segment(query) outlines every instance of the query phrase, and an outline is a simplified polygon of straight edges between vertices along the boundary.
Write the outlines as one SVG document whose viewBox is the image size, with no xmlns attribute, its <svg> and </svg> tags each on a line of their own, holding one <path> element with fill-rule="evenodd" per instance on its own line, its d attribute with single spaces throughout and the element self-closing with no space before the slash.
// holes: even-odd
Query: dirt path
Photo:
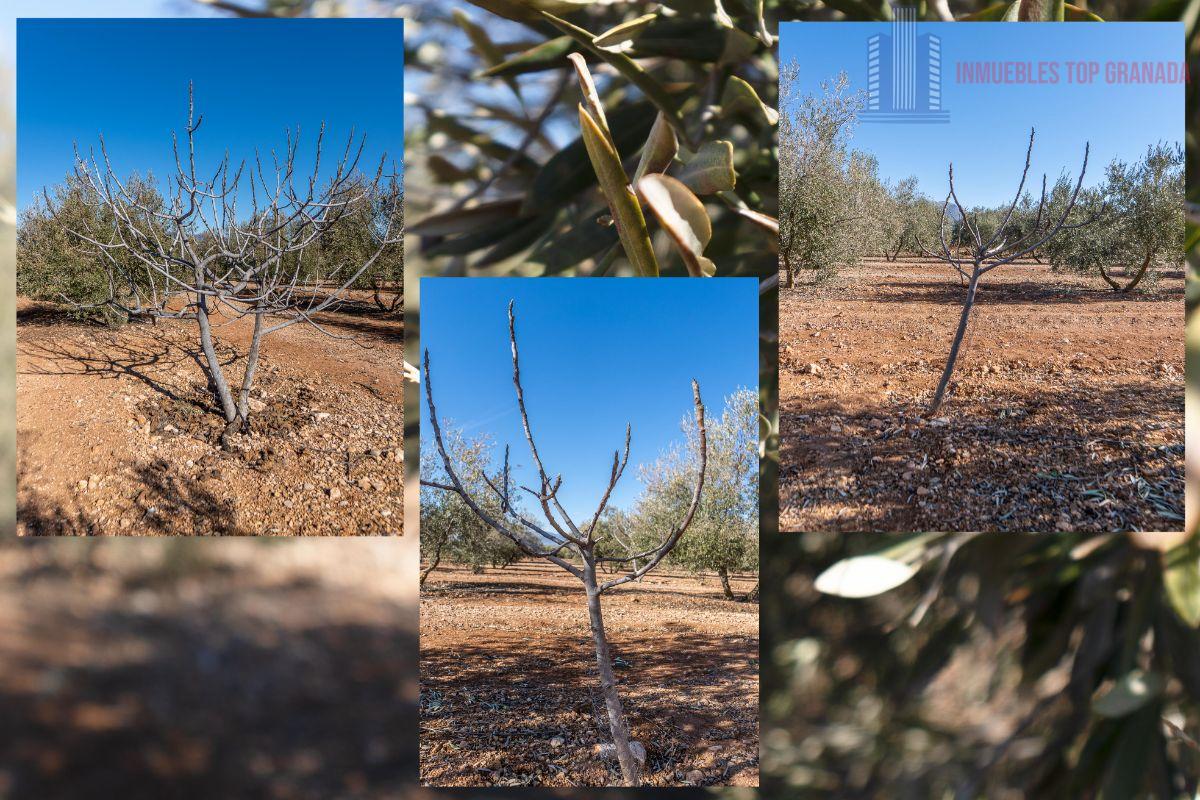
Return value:
<svg viewBox="0 0 1200 800">
<path fill-rule="evenodd" d="M 996 270 L 984 280 L 951 394 L 935 419 L 924 419 L 924 408 L 936 385 L 962 305 L 960 284 L 944 266 L 911 261 L 889 264 L 879 259 L 847 271 L 830 287 L 783 290 L 780 309 L 781 523 L 782 530 L 900 531 L 913 530 L 1171 530 L 1181 525 L 1183 485 L 1183 280 L 1178 274 L 1164 278 L 1156 290 L 1123 298 L 1087 279 L 1056 274 L 1034 263 Z"/>
<path fill-rule="evenodd" d="M 464 568 L 439 569 L 430 576 L 421 598 L 421 782 L 437 786 L 529 785 L 604 786 L 621 780 L 615 763 L 602 762 L 595 749 L 609 738 L 595 671 L 586 607 L 578 582 L 554 566 L 529 563 L 476 575 Z M 657 575 L 605 594 L 604 613 L 622 696 L 634 739 L 643 743 L 648 751 L 647 785 L 758 785 L 758 605 L 723 600 L 718 580 Z M 752 581 L 739 581 L 734 590 L 744 595 Z"/>
<path fill-rule="evenodd" d="M 340 535 L 400 533 L 402 522 L 402 324 L 397 320 L 340 313 L 323 320 L 339 335 L 355 334 L 355 340 L 333 339 L 298 324 L 264 339 L 253 405 L 252 434 L 238 437 L 230 453 L 217 446 L 221 422 L 196 354 L 191 322 L 169 321 L 110 329 L 68 321 L 50 306 L 22 301 L 18 311 L 18 371 L 19 532 L 26 535 Z M 249 319 L 216 328 L 218 346 L 233 375 L 240 376 L 249 337 Z"/>
</svg>

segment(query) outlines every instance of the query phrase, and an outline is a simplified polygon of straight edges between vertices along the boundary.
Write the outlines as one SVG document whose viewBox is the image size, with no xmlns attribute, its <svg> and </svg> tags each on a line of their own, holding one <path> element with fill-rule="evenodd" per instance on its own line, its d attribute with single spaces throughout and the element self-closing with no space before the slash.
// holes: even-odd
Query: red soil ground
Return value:
<svg viewBox="0 0 1200 800">
<path fill-rule="evenodd" d="M 551 564 L 521 563 L 510 568 L 475 574 L 463 567 L 440 568 L 431 574 L 421 596 L 421 783 L 438 786 L 533 785 L 560 786 L 606 786 L 621 781 L 615 762 L 602 761 L 596 746 L 611 741 L 598 687 L 585 602 L 579 581 Z M 656 574 L 604 594 L 605 625 L 616 661 L 619 687 L 634 739 L 643 743 L 648 753 L 645 779 L 648 786 L 713 785 L 755 786 L 758 782 L 758 604 L 723 600 L 718 579 Z M 753 579 L 740 579 L 733 588 L 741 597 L 753 586 Z"/>
<path fill-rule="evenodd" d="M 20 301 L 18 311 L 18 528 L 25 535 L 318 535 L 397 534 L 402 529 L 403 327 L 399 318 L 348 312 L 329 314 L 324 322 L 339 335 L 353 334 L 356 339 L 332 339 L 299 324 L 270 335 L 263 342 L 254 399 L 263 403 L 252 417 L 252 433 L 236 437 L 232 451 L 221 450 L 217 440 L 222 424 L 199 364 L 193 322 L 171 320 L 112 329 L 67 320 L 54 306 Z M 240 376 L 249 342 L 249 319 L 216 328 L 218 350 L 231 367 L 227 375 Z"/>
<path fill-rule="evenodd" d="M 1184 282 L 1178 272 L 1164 277 L 1155 288 L 1120 297 L 1094 279 L 1050 273 L 1049 268 L 1029 262 L 995 270 L 984 279 L 948 400 L 934 419 L 925 419 L 925 407 L 936 385 L 960 314 L 962 287 L 946 266 L 926 262 L 869 260 L 826 286 L 782 290 L 780 303 L 781 529 L 794 531 L 1023 530 L 1172 530 L 1181 526 L 1183 506 Z"/>
</svg>

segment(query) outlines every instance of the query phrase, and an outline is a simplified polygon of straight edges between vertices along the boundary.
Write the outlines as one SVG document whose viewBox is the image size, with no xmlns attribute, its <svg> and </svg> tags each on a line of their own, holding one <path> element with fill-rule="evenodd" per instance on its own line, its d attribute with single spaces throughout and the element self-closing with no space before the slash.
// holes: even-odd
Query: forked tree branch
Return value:
<svg viewBox="0 0 1200 800">
<path fill-rule="evenodd" d="M 614 452 L 610 476 L 596 511 L 583 530 L 576 525 L 559 501 L 557 495 L 562 483 L 561 475 L 551 479 L 538 449 L 529 418 L 521 376 L 515 317 L 515 302 L 509 301 L 508 324 L 513 365 L 513 383 L 525 437 L 537 470 L 540 488 L 520 487 L 538 500 L 551 531 L 522 516 L 510 499 L 511 469 L 507 447 L 498 483 L 484 471 L 483 480 L 501 503 L 502 513 L 510 515 L 520 527 L 516 528 L 510 523 L 486 511 L 478 500 L 472 496 L 459 476 L 445 446 L 433 396 L 429 352 L 425 351 L 423 365 L 425 391 L 434 438 L 449 484 L 422 479 L 421 485 L 457 494 L 483 522 L 514 543 L 527 555 L 549 559 L 582 580 L 583 572 L 558 554 L 565 549 L 591 563 L 608 562 L 626 563 L 649 559 L 630 575 L 599 585 L 600 592 L 640 577 L 655 567 L 677 544 L 689 526 L 700 504 L 707 465 L 707 443 L 705 413 L 698 382 L 692 381 L 695 416 L 699 437 L 699 467 L 690 503 L 682 518 L 670 528 L 659 544 L 642 553 L 622 558 L 595 555 L 597 525 L 627 467 L 631 444 L 631 427 L 627 425 L 623 450 Z M 555 546 L 538 547 L 533 540 Z"/>
<path fill-rule="evenodd" d="M 544 558 L 561 567 L 577 577 L 582 578 L 582 571 L 557 555 L 563 545 L 553 549 L 539 549 L 531 544 L 522 536 L 482 508 L 466 489 L 456 472 L 445 447 L 433 397 L 429 351 L 424 352 L 423 367 L 426 398 L 435 441 L 445 471 L 451 482 L 450 486 L 440 483 L 421 479 L 421 485 L 455 492 L 475 515 L 491 528 L 507 538 L 529 556 Z M 538 535 L 543 535 L 539 529 L 533 527 L 532 532 Z"/>
</svg>

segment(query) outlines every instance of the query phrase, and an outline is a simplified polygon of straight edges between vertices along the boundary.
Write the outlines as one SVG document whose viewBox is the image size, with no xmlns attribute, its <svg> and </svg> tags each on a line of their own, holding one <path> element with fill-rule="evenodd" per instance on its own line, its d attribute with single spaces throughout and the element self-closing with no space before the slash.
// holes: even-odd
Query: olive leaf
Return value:
<svg viewBox="0 0 1200 800">
<path fill-rule="evenodd" d="M 719 193 L 719 198 L 734 210 L 737 214 L 777 237 L 779 232 L 779 224 L 778 219 L 749 208 L 741 199 L 731 193 Z"/>
<path fill-rule="evenodd" d="M 573 53 L 568 56 L 576 71 L 580 82 L 581 93 L 589 113 L 594 119 L 611 143 L 611 133 L 607 121 L 605 113 L 589 69 L 583 56 L 577 53 Z"/>
<path fill-rule="evenodd" d="M 560 68 L 562 58 L 577 49 L 577 43 L 570 36 L 559 36 L 525 50 L 479 73 L 481 77 L 503 77 Z"/>
<path fill-rule="evenodd" d="M 637 184 L 638 192 L 672 240 L 684 261 L 690 275 L 694 277 L 710 277 L 716 274 L 716 265 L 702 254 L 712 237 L 711 222 L 701 201 L 680 181 L 667 175 L 654 173 L 643 176 Z"/>
<path fill-rule="evenodd" d="M 476 268 L 481 268 L 501 262 L 513 256 L 531 246 L 539 240 L 549 221 L 544 214 L 542 217 L 532 217 L 522 222 L 515 222 L 509 226 L 508 233 L 486 252 L 472 265 Z"/>
<path fill-rule="evenodd" d="M 916 575 L 919 569 L 917 565 L 875 555 L 864 555 L 844 559 L 834 564 L 819 575 L 814 584 L 817 590 L 825 594 L 855 599 L 880 595 L 905 583 Z"/>
<path fill-rule="evenodd" d="M 724 7 L 722 0 L 664 0 L 663 5 L 682 14 L 702 15 L 715 20 L 724 27 L 732 28 L 734 23 Z"/>
<path fill-rule="evenodd" d="M 439 154 L 433 154 L 426 159 L 426 166 L 438 182 L 445 183 L 455 183 L 476 177 L 479 172 L 478 168 L 471 168 L 465 169 L 458 166 L 447 158 Z"/>
<path fill-rule="evenodd" d="M 593 36 L 587 31 L 548 12 L 539 10 L 542 17 L 614 68 L 641 91 L 667 118 L 678 135 L 687 142 L 688 134 L 675 101 L 658 81 L 653 78 L 639 65 L 626 55 L 609 51 L 593 45 Z"/>
<path fill-rule="evenodd" d="M 595 219 L 601 212 L 597 209 L 572 218 L 568 228 L 554 227 L 547 231 L 524 260 L 530 264 L 539 265 L 546 274 L 557 274 L 586 260 L 595 258 L 616 245 L 619 251 L 620 244 L 614 226 L 603 226 L 596 224 Z"/>
<path fill-rule="evenodd" d="M 630 185 L 619 156 L 609 136 L 583 104 L 579 104 L 578 110 L 583 139 L 602 191 L 608 203 L 622 245 L 628 258 L 639 275 L 656 277 L 660 274 L 640 204 Z"/>
<path fill-rule="evenodd" d="M 1110 718 L 1122 717 L 1132 713 L 1157 697 L 1162 691 L 1164 685 L 1161 676 L 1155 673 L 1134 669 L 1120 678 L 1093 700 L 1092 709 L 1098 715 Z"/>
<path fill-rule="evenodd" d="M 451 238 L 432 238 L 423 242 L 420 252 L 428 257 L 441 256 L 465 255 L 494 245 L 506 237 L 515 227 L 520 225 L 526 218 L 504 217 L 488 223 L 481 227 Z"/>
<path fill-rule="evenodd" d="M 710 19 L 681 17 L 661 18 L 641 32 L 631 45 L 629 55 L 641 58 L 658 56 L 702 62 L 736 63 L 744 60 L 759 49 L 759 43 L 754 37 L 736 28 L 723 27 Z"/>
<path fill-rule="evenodd" d="M 615 52 L 623 52 L 644 31 L 658 18 L 658 13 L 649 13 L 620 24 L 611 28 L 593 39 L 593 44 L 598 47 Z"/>
<path fill-rule="evenodd" d="M 634 177 L 635 184 L 646 174 L 665 171 L 674 159 L 678 151 L 678 143 L 674 133 L 666 119 L 660 112 L 657 116 L 643 149 Z"/>
<path fill-rule="evenodd" d="M 479 204 L 468 208 L 455 208 L 442 212 L 435 212 L 408 226 L 408 233 L 420 236 L 441 236 L 474 231 L 494 223 L 510 221 L 518 212 L 522 203 L 521 198 L 506 198 Z"/>
<path fill-rule="evenodd" d="M 496 140 L 486 133 L 460 122 L 452 116 L 439 110 L 431 110 L 427 116 L 427 126 L 431 133 L 441 133 L 459 142 L 472 145 L 489 156 L 503 162 L 513 159 L 511 168 L 521 171 L 534 171 L 538 164 L 525 154 L 519 153 L 512 147 Z"/>
<path fill-rule="evenodd" d="M 733 144 L 728 141 L 721 140 L 705 143 L 698 152 L 684 158 L 684 167 L 677 177 L 695 193 L 703 195 L 733 190 L 736 180 L 736 173 L 733 163 Z"/>
<path fill-rule="evenodd" d="M 484 29 L 475 23 L 460 9 L 453 9 L 453 18 L 458 25 L 465 33 L 480 56 L 490 67 L 502 63 L 504 59 L 503 54 Z M 520 88 L 514 77 L 510 75 L 504 78 L 505 82 L 516 95 L 520 96 Z"/>
<path fill-rule="evenodd" d="M 892 21 L 894 17 L 891 6 L 887 0 L 825 0 L 826 5 L 847 15 L 851 19 Z"/>
<path fill-rule="evenodd" d="M 731 76 L 726 83 L 721 100 L 721 112 L 723 116 L 741 113 L 746 113 L 769 126 L 777 125 L 778 119 L 778 112 L 763 102 L 750 84 L 736 76 Z"/>
<path fill-rule="evenodd" d="M 563 148 L 545 162 L 534 177 L 523 207 L 525 213 L 534 213 L 549 209 L 558 209 L 594 184 L 595 172 L 589 160 L 582 135 Z M 650 102 L 638 101 L 623 105 L 605 114 L 612 124 L 612 140 L 621 159 L 636 151 L 650 132 L 654 110 Z"/>
<path fill-rule="evenodd" d="M 1190 538 L 1174 549 L 1164 554 L 1164 568 L 1163 579 L 1165 591 L 1174 610 L 1185 623 L 1194 628 L 1200 628 L 1200 534 L 1193 534 Z"/>
</svg>

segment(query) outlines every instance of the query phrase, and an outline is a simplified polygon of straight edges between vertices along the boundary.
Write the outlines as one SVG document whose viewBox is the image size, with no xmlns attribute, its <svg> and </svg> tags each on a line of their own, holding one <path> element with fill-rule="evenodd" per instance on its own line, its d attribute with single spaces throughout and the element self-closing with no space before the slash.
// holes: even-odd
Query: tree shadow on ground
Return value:
<svg viewBox="0 0 1200 800">
<path fill-rule="evenodd" d="M 128 586 L 115 573 L 96 583 L 93 573 L 73 574 L 70 582 L 48 573 L 17 571 L 8 590 L 37 600 L 20 625 L 0 635 L 0 653 L 6 666 L 0 685 L 5 720 L 0 740 L 0 788 L 12 800 L 91 797 L 150 798 L 397 798 L 407 796 L 415 771 L 414 709 L 415 635 L 402 625 L 336 621 L 340 589 L 275 583 L 241 567 L 233 573 L 185 572 L 148 582 L 139 572 Z M 313 608 L 314 623 L 297 622 L 295 609 Z M 412 613 L 397 607 L 394 619 L 404 620 Z M 272 609 L 291 620 L 277 625 Z M 119 593 L 112 596 L 108 580 L 117 580 Z"/>
<path fill-rule="evenodd" d="M 64 326 L 80 328 L 91 328 L 98 329 L 106 327 L 101 322 L 81 316 L 79 312 L 65 306 L 41 302 L 35 302 L 16 309 L 16 323 L 22 327 L 57 327 Z"/>
<path fill-rule="evenodd" d="M 523 784 L 602 785 L 620 781 L 614 764 L 605 764 L 595 755 L 594 747 L 610 740 L 583 609 L 578 635 L 560 634 L 521 638 L 497 634 L 470 644 L 444 648 L 425 645 L 422 650 L 422 779 L 438 784 L 485 785 L 515 779 Z M 758 692 L 746 690 L 748 685 L 758 686 L 758 639 L 666 630 L 653 633 L 609 633 L 620 691 L 633 738 L 647 747 L 647 780 L 651 785 L 680 784 L 677 774 L 707 765 L 706 783 L 723 785 L 745 770 L 758 769 Z M 566 742 L 557 748 L 551 741 L 557 736 Z"/>
<path fill-rule="evenodd" d="M 253 535 L 237 527 L 234 500 L 229 497 L 222 497 L 202 482 L 186 474 L 163 459 L 131 466 L 136 482 L 141 488 L 132 501 L 139 518 L 136 524 L 142 533 L 158 535 L 202 535 L 235 536 Z"/>
<path fill-rule="evenodd" d="M 1028 280 L 989 283 L 985 276 L 980 283 L 975 303 L 995 306 L 1064 304 L 1073 305 L 1118 302 L 1123 303 L 1162 302 L 1164 294 L 1182 296 L 1182 291 L 1160 292 L 1137 291 L 1127 294 L 1119 294 L 1110 290 L 1073 286 L 1057 286 Z M 966 289 L 955 280 L 935 281 L 897 281 L 881 280 L 875 284 L 880 294 L 870 298 L 873 302 L 890 303 L 916 303 L 962 305 Z"/>
<path fill-rule="evenodd" d="M 176 402 L 198 404 L 211 413 L 221 413 L 210 395 L 195 392 L 190 381 L 169 382 L 162 377 L 186 364 L 196 377 L 207 376 L 206 364 L 197 348 L 182 347 L 176 342 L 150 331 L 123 331 L 118 335 L 106 330 L 86 340 L 80 338 L 40 336 L 33 340 L 25 338 L 18 342 L 18 353 L 30 362 L 18 374 L 56 376 L 96 376 L 102 379 L 132 378 L 162 396 Z M 222 367 L 227 367 L 245 358 L 228 347 L 218 347 Z"/>
<path fill-rule="evenodd" d="M 391 317 L 380 312 L 368 313 L 350 313 L 350 308 L 341 308 L 335 313 L 321 313 L 314 321 L 327 330 L 335 329 L 351 333 L 361 338 L 355 339 L 359 344 L 369 349 L 371 345 L 365 340 L 376 339 L 390 343 L 403 342 L 403 326 L 398 323 L 395 317 Z"/>
<path fill-rule="evenodd" d="M 1161 270 L 1155 283 L 1145 282 L 1128 294 L 1115 292 L 1096 277 L 1094 284 L 1082 282 L 1080 276 L 1052 272 L 1047 265 L 1022 262 L 999 268 L 981 278 L 977 302 L 995 305 L 1062 304 L 1079 306 L 1109 302 L 1128 303 L 1154 302 L 1183 296 L 1182 270 Z M 814 279 L 812 274 L 797 273 L 796 286 L 784 290 L 788 297 L 804 302 L 818 302 L 825 294 L 833 293 L 848 299 L 880 304 L 903 302 L 961 305 L 967 285 L 950 267 L 917 259 L 890 263 L 881 261 L 866 263 L 878 273 L 867 287 L 835 277 L 831 279 Z M 1025 279 L 1028 274 L 1036 274 L 1036 279 Z"/>
<path fill-rule="evenodd" d="M 110 473 L 129 477 L 131 484 L 137 487 L 129 508 L 120 510 L 133 523 L 124 529 L 114 521 L 101 522 L 87 507 L 87 495 L 80 495 L 78 508 L 71 507 L 32 486 L 24 469 L 18 469 L 17 522 L 26 536 L 196 535 L 206 536 L 242 536 L 253 535 L 237 526 L 233 500 L 222 496 L 201 481 L 161 458 L 145 462 L 128 462 L 115 466 Z"/>
<path fill-rule="evenodd" d="M 885 531 L 929 530 L 1038 531 L 1079 530 L 1173 530 L 1181 524 L 1183 504 L 1183 387 L 1145 384 L 1132 386 L 1038 387 L 994 398 L 973 387 L 943 407 L 944 425 L 921 422 L 924 409 L 911 402 L 850 407 L 834 402 L 789 401 L 781 407 L 781 508 L 790 530 Z M 1167 430 L 1152 444 L 1147 435 Z M 885 422 L 882 428 L 872 426 L 872 420 Z"/>
<path fill-rule="evenodd" d="M 19 531 L 25 535 L 40 536 L 89 536 L 95 527 L 95 523 L 79 509 L 70 509 L 29 485 L 28 474 L 22 462 L 18 459 L 16 480 L 17 498 L 16 519 Z M 19 443 L 20 448 L 27 446 L 29 436 L 21 436 Z"/>
<path fill-rule="evenodd" d="M 460 597 L 475 595 L 484 596 L 522 595 L 527 596 L 545 595 L 550 596 L 576 596 L 582 590 L 576 586 L 534 582 L 482 581 L 440 581 L 435 583 L 427 583 L 421 592 L 431 596 L 442 595 Z"/>
</svg>

